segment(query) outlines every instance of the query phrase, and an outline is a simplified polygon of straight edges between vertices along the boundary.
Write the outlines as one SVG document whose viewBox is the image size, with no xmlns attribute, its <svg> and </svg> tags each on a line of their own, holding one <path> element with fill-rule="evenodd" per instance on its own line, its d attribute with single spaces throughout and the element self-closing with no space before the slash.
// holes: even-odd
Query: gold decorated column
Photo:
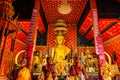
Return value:
<svg viewBox="0 0 120 80">
<path fill-rule="evenodd" d="M 15 37 L 18 30 L 17 26 L 14 24 L 13 15 L 14 17 L 15 12 L 13 7 L 12 4 L 15 0 L 0 0 L 0 80 L 7 80 L 8 73 L 10 73 L 10 64 L 12 63 L 10 63 L 12 59 L 13 55 L 13 51 L 14 45 L 13 47 L 14 43 L 11 42 L 14 41 L 13 42 L 15 41 Z M 7 48 L 5 47 L 9 45 L 6 43 L 8 40 L 8 39 L 13 40 L 8 43 L 13 45 L 11 45 L 11 46 Z"/>
</svg>

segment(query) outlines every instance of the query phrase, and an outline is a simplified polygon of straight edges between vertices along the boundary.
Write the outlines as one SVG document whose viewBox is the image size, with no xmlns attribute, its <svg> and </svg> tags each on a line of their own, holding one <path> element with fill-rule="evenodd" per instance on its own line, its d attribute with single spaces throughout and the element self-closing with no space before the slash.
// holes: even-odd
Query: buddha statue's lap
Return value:
<svg viewBox="0 0 120 80">
<path fill-rule="evenodd" d="M 54 51 L 55 54 L 53 59 L 53 63 L 55 63 L 57 71 L 58 71 L 58 74 L 62 73 L 66 73 L 65 72 L 64 68 L 67 62 L 65 59 L 66 55 L 69 53 L 70 49 L 69 48 L 65 46 L 60 46 L 62 47 L 56 47 Z"/>
<path fill-rule="evenodd" d="M 52 60 L 56 63 L 60 62 L 65 60 L 65 56 L 69 53 L 70 49 L 68 47 L 61 45 L 62 46 L 58 46 L 54 48 L 54 52 L 55 56 L 54 54 L 54 60 Z"/>
</svg>

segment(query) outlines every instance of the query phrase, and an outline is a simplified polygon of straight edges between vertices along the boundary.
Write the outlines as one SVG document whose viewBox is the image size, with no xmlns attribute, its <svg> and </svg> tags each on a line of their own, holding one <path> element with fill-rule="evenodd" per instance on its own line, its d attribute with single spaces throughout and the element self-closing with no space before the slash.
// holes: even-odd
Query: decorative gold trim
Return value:
<svg viewBox="0 0 120 80">
<path fill-rule="evenodd" d="M 66 34 L 68 31 L 66 27 L 57 27 L 54 29 L 54 33 L 57 34 L 61 31 L 63 31 L 62 34 Z"/>
<path fill-rule="evenodd" d="M 111 59 L 110 55 L 106 52 L 103 53 L 107 56 L 109 65 L 111 65 Z"/>
<path fill-rule="evenodd" d="M 25 46 L 27 46 L 25 43 L 18 39 L 15 39 L 16 41 L 24 45 Z"/>
<path fill-rule="evenodd" d="M 16 63 L 19 67 L 18 61 L 18 58 L 21 53 L 26 52 L 26 50 L 21 50 L 20 53 L 19 51 L 15 57 L 15 65 Z"/>
<path fill-rule="evenodd" d="M 67 26 L 66 21 L 62 19 L 58 19 L 55 24 L 55 27 L 62 27 L 60 26 L 65 27 Z"/>
</svg>

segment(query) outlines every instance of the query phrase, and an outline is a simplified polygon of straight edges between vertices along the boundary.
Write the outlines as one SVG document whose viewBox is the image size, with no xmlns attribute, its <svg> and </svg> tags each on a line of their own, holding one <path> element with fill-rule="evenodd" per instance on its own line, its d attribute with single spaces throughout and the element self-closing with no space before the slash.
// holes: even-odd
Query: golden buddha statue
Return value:
<svg viewBox="0 0 120 80">
<path fill-rule="evenodd" d="M 34 54 L 33 58 L 34 68 L 34 72 L 41 72 L 41 70 L 43 63 L 42 55 L 39 51 L 35 51 Z"/>
<path fill-rule="evenodd" d="M 85 60 L 86 73 L 87 72 L 94 72 L 98 71 L 98 67 L 96 66 L 98 66 L 97 61 L 98 63 L 97 58 L 97 57 L 96 53 L 91 53 L 87 45 L 84 58 Z"/>
<path fill-rule="evenodd" d="M 58 72 L 58 74 L 63 73 L 63 76 L 65 71 L 64 68 L 65 67 L 67 60 L 66 62 L 65 58 L 70 52 L 70 48 L 68 48 L 68 47 L 64 45 L 65 40 L 63 35 L 66 33 L 67 33 L 68 30 L 67 30 L 65 21 L 61 19 L 57 20 L 57 21 L 55 25 L 54 32 L 56 34 L 56 38 L 55 43 L 56 41 L 56 46 L 52 47 L 52 54 L 51 55 L 53 59 L 53 63 L 55 63 L 56 69 Z"/>
<path fill-rule="evenodd" d="M 53 62 L 58 63 L 56 62 L 60 62 L 64 60 L 66 55 L 70 52 L 70 48 L 69 48 L 66 46 L 64 44 L 65 41 L 63 36 L 62 35 L 58 35 L 56 38 L 56 40 L 57 46 L 54 46 L 52 49 Z"/>
<path fill-rule="evenodd" d="M 70 47 L 69 49 L 68 47 L 64 45 L 65 40 L 64 37 L 60 31 L 56 38 L 56 43 L 57 45 L 52 48 L 52 51 L 53 63 L 55 63 L 57 67 L 57 69 L 59 73 L 64 72 L 64 67 L 66 63 L 65 56 L 66 58 L 66 54 L 67 56 L 70 51 Z M 59 68 L 58 69 L 58 67 L 59 67 Z"/>
</svg>

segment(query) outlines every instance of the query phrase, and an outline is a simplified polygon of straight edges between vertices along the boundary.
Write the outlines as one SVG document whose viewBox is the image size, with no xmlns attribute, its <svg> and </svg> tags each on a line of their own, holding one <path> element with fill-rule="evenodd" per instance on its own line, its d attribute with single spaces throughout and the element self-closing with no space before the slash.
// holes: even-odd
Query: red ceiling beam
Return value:
<svg viewBox="0 0 120 80">
<path fill-rule="evenodd" d="M 91 25 L 88 29 L 83 35 L 83 37 L 84 37 L 89 33 L 92 28 L 93 25 Z"/>
<path fill-rule="evenodd" d="M 103 29 L 100 33 L 101 33 L 101 35 L 111 28 L 116 24 L 119 22 L 120 24 L 120 19 L 119 18 L 117 19 L 111 19 L 113 18 L 109 19 L 105 19 L 103 18 L 102 20 L 100 19 L 102 22 L 107 21 L 112 21 L 111 24 L 110 24 Z M 91 42 L 95 39 L 93 37 L 89 42 Z"/>
<path fill-rule="evenodd" d="M 107 21 L 118 22 L 120 23 L 120 19 L 118 18 L 119 19 L 111 18 L 100 18 L 99 21 L 101 20 L 102 22 Z"/>
</svg>

